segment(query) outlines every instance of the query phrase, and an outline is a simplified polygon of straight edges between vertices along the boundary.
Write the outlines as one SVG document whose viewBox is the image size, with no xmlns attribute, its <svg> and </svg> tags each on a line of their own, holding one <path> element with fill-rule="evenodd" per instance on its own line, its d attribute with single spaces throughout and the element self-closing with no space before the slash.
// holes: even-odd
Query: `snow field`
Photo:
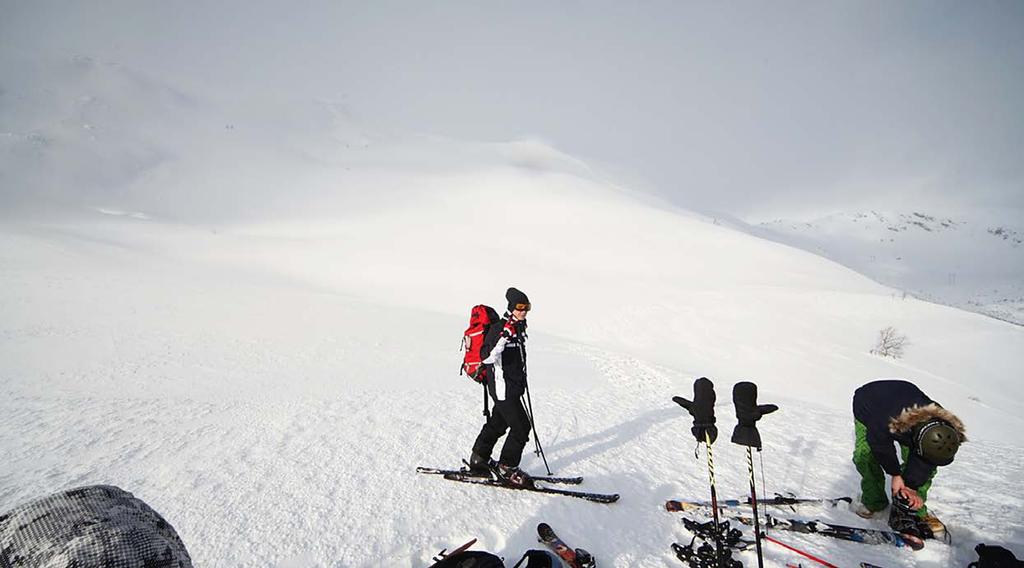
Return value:
<svg viewBox="0 0 1024 568">
<path fill-rule="evenodd" d="M 663 347 L 710 361 L 730 355 L 718 368 L 744 363 L 751 370 L 766 349 L 808 361 L 805 373 L 775 383 L 758 377 L 650 362 L 627 352 L 649 353 L 650 345 L 601 346 L 626 335 L 619 324 L 653 335 L 639 320 L 670 326 L 640 309 L 611 319 L 608 331 L 600 318 L 569 320 L 604 336 L 593 346 L 545 331 L 547 300 L 524 284 L 536 306 L 529 359 L 538 429 L 553 471 L 586 476 L 585 490 L 621 493 L 621 502 L 608 506 L 559 497 L 461 485 L 413 472 L 416 465 L 453 466 L 465 457 L 481 423 L 479 388 L 456 374 L 465 315 L 390 304 L 336 292 L 291 270 L 269 271 L 262 264 L 223 261 L 233 249 L 213 244 L 223 237 L 189 228 L 155 227 L 134 218 L 123 225 L 7 226 L 3 237 L 1 374 L 5 390 L 0 417 L 7 466 L 0 471 L 0 510 L 65 487 L 106 482 L 127 488 L 159 511 L 178 529 L 198 566 L 425 566 L 434 552 L 479 537 L 481 547 L 513 561 L 535 544 L 534 527 L 542 520 L 610 566 L 676 566 L 667 545 L 686 536 L 676 515 L 662 510 L 666 498 L 706 498 L 708 491 L 703 455 L 695 460 L 688 415 L 669 400 L 675 395 L 689 396 L 693 379 L 705 373 L 717 382 L 720 440 L 714 447 L 719 495 L 726 499 L 747 493 L 746 450 L 727 442 L 732 429 L 731 385 L 741 379 L 761 383 L 761 400 L 783 408 L 761 422 L 768 490 L 819 496 L 856 494 L 849 398 L 858 378 L 815 370 L 875 366 L 891 375 L 910 366 L 842 351 L 822 340 L 729 349 L 714 342 L 665 340 Z M 779 533 L 774 536 L 845 566 L 864 560 L 887 566 L 966 565 L 976 541 L 1018 543 L 1021 501 L 1011 497 L 1021 477 L 1015 446 L 980 434 L 939 478 L 931 501 L 958 539 L 956 547 L 933 546 L 918 554 Z M 709 338 L 732 332 L 742 314 L 729 315 L 729 295 L 705 293 L 700 300 L 717 299 L 726 317 L 702 322 Z M 953 397 L 973 390 L 932 373 L 917 374 L 926 391 Z M 865 524 L 851 512 L 806 510 L 803 514 L 849 524 Z M 847 316 L 854 308 L 838 309 L 849 298 L 823 292 L 819 309 Z M 768 566 L 782 566 L 793 554 L 767 546 Z M 1001 325 L 964 313 L 966 325 Z M 527 454 L 523 466 L 538 473 L 542 462 Z M 404 286 L 411 299 L 420 291 L 417 281 Z M 960 412 L 970 401 L 960 398 L 948 406 Z M 932 316 L 960 321 L 959 311 Z M 999 424 L 999 414 L 987 408 L 988 421 Z M 785 289 L 760 298 L 786 298 Z"/>
</svg>

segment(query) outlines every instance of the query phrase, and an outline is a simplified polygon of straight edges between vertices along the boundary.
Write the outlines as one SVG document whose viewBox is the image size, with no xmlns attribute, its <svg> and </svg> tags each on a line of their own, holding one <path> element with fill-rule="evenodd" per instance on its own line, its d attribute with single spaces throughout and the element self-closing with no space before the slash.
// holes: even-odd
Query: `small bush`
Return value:
<svg viewBox="0 0 1024 568">
<path fill-rule="evenodd" d="M 900 334 L 894 327 L 890 326 L 880 330 L 876 346 L 871 351 L 872 354 L 898 359 L 902 357 L 904 352 L 904 348 L 909 345 L 907 336 Z"/>
</svg>

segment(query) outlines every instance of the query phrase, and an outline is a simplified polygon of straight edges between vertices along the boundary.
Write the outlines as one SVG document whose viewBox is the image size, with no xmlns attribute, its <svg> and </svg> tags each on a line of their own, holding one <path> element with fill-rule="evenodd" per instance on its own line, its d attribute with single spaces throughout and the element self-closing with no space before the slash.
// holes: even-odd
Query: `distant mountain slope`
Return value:
<svg viewBox="0 0 1024 568">
<path fill-rule="evenodd" d="M 921 298 L 962 308 L 1019 324 L 1024 324 L 1024 229 L 1020 215 L 1009 212 L 969 212 L 957 215 L 940 216 L 918 211 L 908 213 L 871 211 L 828 215 L 810 221 L 776 220 L 759 224 L 764 236 L 821 254 L 880 282 Z"/>
</svg>

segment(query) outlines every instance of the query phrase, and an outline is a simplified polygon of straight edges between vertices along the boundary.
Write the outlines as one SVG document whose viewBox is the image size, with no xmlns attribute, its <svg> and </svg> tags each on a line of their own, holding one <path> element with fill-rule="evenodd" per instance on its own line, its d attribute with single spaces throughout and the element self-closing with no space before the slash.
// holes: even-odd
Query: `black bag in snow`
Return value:
<svg viewBox="0 0 1024 568">
<path fill-rule="evenodd" d="M 192 568 L 192 562 L 184 544 L 175 531 L 157 512 L 128 492 L 114 486 L 96 485 L 69 490 L 20 505 L 0 516 L 0 565 L 4 568 L 62 568 L 70 566 L 116 568 Z"/>
<path fill-rule="evenodd" d="M 551 555 L 547 551 L 541 550 L 528 550 L 522 558 L 513 568 L 538 568 L 554 568 L 555 565 Z"/>
<path fill-rule="evenodd" d="M 979 556 L 978 560 L 969 564 L 967 568 L 1020 568 L 1024 567 L 1024 561 L 1018 560 L 1012 552 L 1001 546 L 978 544 L 975 549 Z"/>
<path fill-rule="evenodd" d="M 494 555 L 487 552 L 477 551 L 466 551 L 444 558 L 431 566 L 431 568 L 506 568 L 500 557 Z"/>
</svg>

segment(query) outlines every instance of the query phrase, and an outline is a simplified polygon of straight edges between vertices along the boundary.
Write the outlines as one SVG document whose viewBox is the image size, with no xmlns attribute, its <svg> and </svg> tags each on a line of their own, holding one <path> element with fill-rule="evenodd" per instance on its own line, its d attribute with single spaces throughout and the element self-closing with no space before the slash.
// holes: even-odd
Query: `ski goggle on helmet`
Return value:
<svg viewBox="0 0 1024 568">
<path fill-rule="evenodd" d="M 914 437 L 914 450 L 916 454 L 928 462 L 936 466 L 944 466 L 951 463 L 960 446 L 961 440 L 959 432 L 946 422 L 935 419 L 927 422 L 917 427 Z"/>
<path fill-rule="evenodd" d="M 529 312 L 531 308 L 531 304 L 529 303 L 516 303 L 514 306 L 514 310 L 520 311 L 524 311 Z"/>
</svg>

